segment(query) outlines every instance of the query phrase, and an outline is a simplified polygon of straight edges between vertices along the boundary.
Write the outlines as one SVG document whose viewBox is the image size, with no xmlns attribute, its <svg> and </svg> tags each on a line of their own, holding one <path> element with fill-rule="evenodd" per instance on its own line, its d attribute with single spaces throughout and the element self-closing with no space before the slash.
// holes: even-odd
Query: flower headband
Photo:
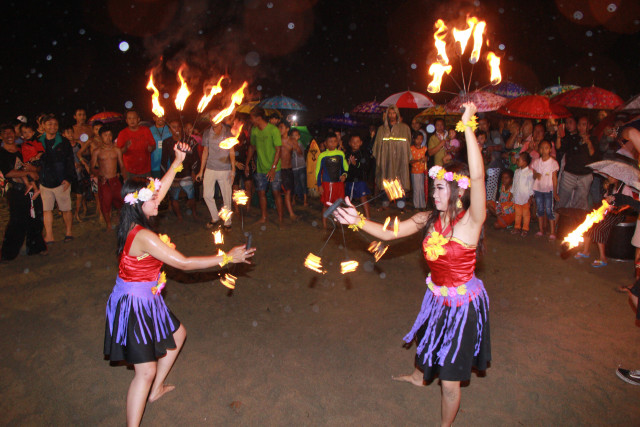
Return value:
<svg viewBox="0 0 640 427">
<path fill-rule="evenodd" d="M 136 192 L 127 194 L 123 201 L 131 205 L 135 205 L 138 201 L 145 202 L 151 200 L 153 196 L 153 194 L 161 188 L 161 181 L 157 178 L 155 179 L 149 178 L 149 183 L 147 187 L 143 188 Z"/>
<path fill-rule="evenodd" d="M 463 189 L 468 189 L 470 186 L 470 181 L 469 177 L 460 174 L 447 171 L 442 167 L 437 165 L 430 168 L 428 173 L 429 177 L 433 179 L 443 179 L 449 182 L 456 181 L 458 186 Z"/>
</svg>

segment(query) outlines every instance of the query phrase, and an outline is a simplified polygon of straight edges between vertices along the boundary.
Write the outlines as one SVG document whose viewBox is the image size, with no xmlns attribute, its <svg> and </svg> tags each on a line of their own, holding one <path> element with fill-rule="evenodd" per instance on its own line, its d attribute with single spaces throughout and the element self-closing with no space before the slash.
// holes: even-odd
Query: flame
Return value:
<svg viewBox="0 0 640 427">
<path fill-rule="evenodd" d="M 213 123 L 216 124 L 220 123 L 224 118 L 232 114 L 234 110 L 236 105 L 240 105 L 244 97 L 244 91 L 248 84 L 246 80 L 241 87 L 233 94 L 231 98 L 231 102 L 229 106 L 218 113 L 213 119 Z"/>
<path fill-rule="evenodd" d="M 225 149 L 229 149 L 233 147 L 235 145 L 239 143 L 238 138 L 243 127 L 243 124 L 241 124 L 237 132 L 234 136 L 227 138 L 219 143 L 219 147 Z M 232 134 L 234 133 L 232 128 Z"/>
<path fill-rule="evenodd" d="M 321 274 L 325 274 L 327 272 L 322 269 L 322 262 L 321 258 L 311 253 L 309 253 L 306 258 L 304 264 L 304 266 L 312 270 Z"/>
<path fill-rule="evenodd" d="M 483 34 L 486 26 L 486 22 L 480 20 L 475 26 L 473 33 L 473 41 L 474 39 L 473 49 L 469 61 L 471 64 L 475 64 L 479 59 L 482 46 L 483 38 Z"/>
<path fill-rule="evenodd" d="M 501 79 L 501 74 L 499 66 L 500 66 L 500 58 L 492 52 L 487 53 L 487 61 L 488 61 L 491 73 L 490 76 L 490 80 L 492 85 L 496 85 L 500 83 Z"/>
<path fill-rule="evenodd" d="M 153 80 L 153 75 L 151 72 L 149 79 L 146 89 L 153 91 L 152 100 L 152 111 L 155 116 L 160 117 L 164 117 L 165 112 L 163 108 L 159 102 L 159 95 L 160 95 L 158 90 L 155 86 Z"/>
<path fill-rule="evenodd" d="M 396 236 L 397 237 L 399 229 L 399 222 L 398 217 L 395 217 L 394 222 L 394 236 Z"/>
<path fill-rule="evenodd" d="M 221 284 L 230 289 L 235 289 L 235 282 L 237 278 L 237 277 L 227 273 L 225 276 L 220 278 L 220 280 Z"/>
<path fill-rule="evenodd" d="M 402 186 L 397 178 L 392 181 L 383 180 L 383 187 L 389 200 L 392 201 L 396 199 L 404 197 L 404 190 Z"/>
<path fill-rule="evenodd" d="M 248 197 L 245 192 L 244 190 L 237 190 L 233 192 L 233 196 L 232 197 L 234 202 L 238 205 L 246 205 L 248 201 Z"/>
<path fill-rule="evenodd" d="M 472 33 L 474 27 L 478 21 L 476 17 L 471 17 L 466 20 L 468 27 L 466 30 L 459 30 L 455 28 L 453 30 L 453 34 L 454 40 L 460 44 L 461 51 L 459 55 L 463 55 L 466 49 L 467 43 Z"/>
<path fill-rule="evenodd" d="M 387 217 L 385 220 L 385 221 L 383 225 L 383 231 L 386 231 L 391 219 L 389 218 L 391 217 Z"/>
<path fill-rule="evenodd" d="M 357 261 L 352 260 L 350 261 L 346 261 L 341 263 L 341 274 L 345 274 L 347 273 L 354 272 L 357 268 L 359 264 Z"/>
<path fill-rule="evenodd" d="M 443 65 L 438 63 L 434 63 L 429 67 L 428 74 L 434 78 L 428 86 L 427 91 L 431 93 L 435 93 L 439 92 L 442 81 L 443 74 L 445 73 L 449 74 L 452 69 L 452 65 Z"/>
<path fill-rule="evenodd" d="M 199 102 L 197 109 L 197 113 L 202 113 L 207 106 L 210 102 L 213 97 L 214 96 L 222 92 L 221 83 L 225 76 L 221 76 L 217 84 L 209 88 L 209 92 L 207 95 L 205 87 L 205 93 Z"/>
<path fill-rule="evenodd" d="M 568 249 L 576 247 L 579 243 L 583 242 L 583 234 L 591 228 L 596 223 L 600 222 L 606 214 L 610 206 L 604 199 L 602 202 L 602 206 L 588 214 L 584 222 L 579 225 L 575 230 L 570 233 L 564 238 L 563 243 L 568 243 Z"/>
<path fill-rule="evenodd" d="M 220 218 L 225 222 L 229 220 L 231 217 L 233 213 L 233 212 L 229 210 L 226 206 L 225 206 L 221 208 L 218 213 L 219 217 Z"/>
<path fill-rule="evenodd" d="M 382 242 L 378 241 L 373 241 L 369 246 L 367 250 L 373 254 L 376 262 L 385 254 L 388 248 L 388 245 L 383 245 Z"/>
<path fill-rule="evenodd" d="M 212 233 L 212 234 L 214 238 L 214 243 L 217 244 L 223 244 L 224 242 L 223 234 L 222 234 L 221 230 L 217 230 L 213 232 Z"/>
<path fill-rule="evenodd" d="M 181 86 L 176 95 L 175 102 L 176 108 L 180 111 L 182 111 L 187 98 L 189 97 L 191 93 L 188 88 L 182 74 L 185 65 L 183 64 L 178 71 L 178 75 L 181 85 Z"/>
<path fill-rule="evenodd" d="M 447 29 L 446 25 L 442 19 L 438 19 L 435 25 L 436 27 L 436 31 L 434 34 L 435 44 L 438 54 L 437 61 L 442 64 L 445 65 L 449 63 L 448 57 L 446 53 L 446 43 L 444 40 L 446 35 Z"/>
</svg>

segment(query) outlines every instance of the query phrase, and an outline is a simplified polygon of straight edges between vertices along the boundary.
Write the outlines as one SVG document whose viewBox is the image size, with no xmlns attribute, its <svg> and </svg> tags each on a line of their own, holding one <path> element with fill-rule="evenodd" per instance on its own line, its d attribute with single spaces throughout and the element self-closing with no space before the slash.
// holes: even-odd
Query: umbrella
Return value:
<svg viewBox="0 0 640 427">
<path fill-rule="evenodd" d="M 508 99 L 495 94 L 483 91 L 475 91 L 465 94 L 459 95 L 454 98 L 445 105 L 445 109 L 451 113 L 457 112 L 461 112 L 462 104 L 466 102 L 473 102 L 476 106 L 478 112 L 484 112 L 495 111 L 508 101 Z"/>
<path fill-rule="evenodd" d="M 256 106 L 261 102 L 259 101 L 251 101 L 240 105 L 235 111 L 239 113 L 249 114 L 253 109 Z M 281 118 L 282 114 L 278 110 L 265 108 L 265 112 L 267 116 L 271 116 L 275 115 Z"/>
<path fill-rule="evenodd" d="M 630 164 L 619 161 L 611 160 L 603 160 L 586 165 L 598 173 L 606 175 L 614 178 L 635 189 L 640 191 L 640 170 L 639 168 Z"/>
<path fill-rule="evenodd" d="M 123 115 L 120 113 L 109 111 L 98 113 L 94 115 L 90 118 L 88 122 L 92 124 L 97 121 L 104 123 L 111 123 L 120 121 L 123 119 Z"/>
<path fill-rule="evenodd" d="M 550 86 L 546 88 L 539 92 L 539 95 L 547 96 L 551 98 L 569 91 L 580 88 L 579 86 L 568 84 L 559 84 L 557 85 Z"/>
<path fill-rule="evenodd" d="M 561 118 L 570 117 L 571 113 L 563 106 L 551 103 L 548 97 L 540 95 L 529 95 L 511 100 L 498 109 L 498 113 L 509 116 L 533 119 L 540 119 Z"/>
<path fill-rule="evenodd" d="M 360 123 L 355 120 L 347 115 L 343 114 L 336 114 L 324 118 L 320 121 L 326 125 L 342 127 L 355 127 L 360 126 Z"/>
<path fill-rule="evenodd" d="M 268 109 L 289 110 L 293 110 L 306 111 L 307 109 L 303 104 L 296 100 L 285 96 L 277 96 L 268 98 L 258 104 L 263 108 Z"/>
<path fill-rule="evenodd" d="M 598 87 L 592 86 L 572 90 L 564 93 L 553 98 L 553 102 L 563 106 L 576 108 L 612 110 L 622 105 L 624 102 L 619 96 L 614 93 Z"/>
<path fill-rule="evenodd" d="M 515 98 L 526 95 L 531 94 L 525 88 L 515 83 L 508 81 L 503 81 L 497 85 L 487 88 L 486 91 L 506 98 Z"/>
<path fill-rule="evenodd" d="M 624 106 L 618 111 L 633 111 L 640 110 L 640 95 L 637 95 L 625 103 Z"/>
<path fill-rule="evenodd" d="M 394 104 L 399 108 L 409 108 L 414 109 L 431 107 L 437 105 L 427 96 L 417 92 L 409 91 L 404 92 L 400 92 L 392 95 L 385 99 L 380 105 L 384 107 L 387 107 Z"/>
<path fill-rule="evenodd" d="M 365 102 L 357 105 L 351 112 L 355 114 L 367 114 L 374 115 L 383 113 L 385 109 L 378 102 L 374 101 L 368 101 L 370 102 Z"/>
</svg>

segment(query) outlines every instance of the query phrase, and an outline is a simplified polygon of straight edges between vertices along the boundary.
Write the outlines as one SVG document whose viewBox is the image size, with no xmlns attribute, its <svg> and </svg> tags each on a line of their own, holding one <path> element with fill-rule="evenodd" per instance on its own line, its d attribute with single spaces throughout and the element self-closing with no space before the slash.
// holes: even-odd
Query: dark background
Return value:
<svg viewBox="0 0 640 427">
<path fill-rule="evenodd" d="M 358 103 L 375 99 L 381 101 L 392 93 L 409 89 L 425 93 L 429 78 L 426 72 L 433 53 L 433 23 L 442 17 L 450 27 L 464 28 L 464 17 L 468 13 L 487 21 L 489 46 L 501 56 L 503 76 L 535 92 L 560 81 L 584 86 L 592 84 L 616 92 L 625 99 L 640 92 L 640 2 L 632 0 L 438 1 L 366 1 L 261 0 L 227 1 L 123 0 L 79 1 L 12 1 L 2 10 L 0 27 L 3 49 L 0 76 L 3 89 L 0 120 L 5 121 L 24 113 L 30 117 L 41 111 L 71 116 L 76 105 L 85 107 L 90 115 L 103 110 L 124 111 L 126 101 L 131 101 L 146 119 L 150 118 L 150 93 L 144 89 L 152 67 L 161 93 L 170 92 L 170 98 L 161 100 L 169 116 L 175 112 L 171 105 L 178 86 L 174 74 L 182 62 L 188 63 L 187 80 L 195 90 L 185 109 L 185 115 L 193 115 L 204 82 L 228 72 L 227 89 L 213 101 L 222 106 L 244 79 L 249 80 L 248 100 L 284 94 L 300 101 L 310 109 L 301 118 L 302 125 L 329 114 L 348 112 Z M 471 87 L 488 83 L 484 61 L 475 67 Z M 445 76 L 443 90 L 458 91 L 453 83 Z M 453 57 L 454 74 L 460 80 L 460 61 Z M 446 102 L 452 95 L 443 93 L 433 96 L 437 102 Z M 131 47 L 124 53 L 117 46 L 125 40 Z M 468 78 L 470 65 L 463 71 Z"/>
</svg>

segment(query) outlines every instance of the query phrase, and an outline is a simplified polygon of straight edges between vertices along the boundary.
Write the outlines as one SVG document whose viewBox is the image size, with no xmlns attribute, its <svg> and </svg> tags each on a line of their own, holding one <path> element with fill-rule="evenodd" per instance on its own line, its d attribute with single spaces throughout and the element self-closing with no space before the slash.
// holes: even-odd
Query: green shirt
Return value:
<svg viewBox="0 0 640 427">
<path fill-rule="evenodd" d="M 256 148 L 257 156 L 257 173 L 266 174 L 271 170 L 276 151 L 276 147 L 280 147 L 282 145 L 280 133 L 277 127 L 270 123 L 268 123 L 266 127 L 261 130 L 256 126 L 252 127 L 250 143 Z M 278 161 L 275 171 L 280 171 L 280 161 Z"/>
</svg>

